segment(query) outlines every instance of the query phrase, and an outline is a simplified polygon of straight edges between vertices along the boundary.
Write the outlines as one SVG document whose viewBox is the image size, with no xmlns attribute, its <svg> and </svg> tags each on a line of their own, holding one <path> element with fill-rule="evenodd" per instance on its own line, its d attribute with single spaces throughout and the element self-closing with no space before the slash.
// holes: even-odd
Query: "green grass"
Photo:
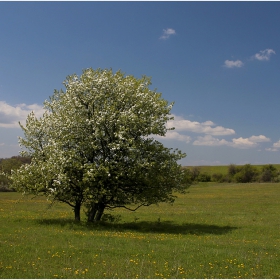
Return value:
<svg viewBox="0 0 280 280">
<path fill-rule="evenodd" d="M 72 210 L 66 205 L 58 204 L 48 209 L 48 202 L 43 198 L 29 199 L 15 193 L 0 193 L 0 278 L 280 278 L 279 260 L 280 238 L 279 205 L 280 184 L 227 184 L 201 183 L 190 188 L 187 194 L 179 196 L 174 205 L 163 204 L 140 209 L 135 212 L 129 212 L 121 209 L 108 213 L 121 216 L 121 221 L 109 223 L 102 223 L 91 225 L 86 224 L 84 214 L 82 223 L 74 223 Z"/>
</svg>

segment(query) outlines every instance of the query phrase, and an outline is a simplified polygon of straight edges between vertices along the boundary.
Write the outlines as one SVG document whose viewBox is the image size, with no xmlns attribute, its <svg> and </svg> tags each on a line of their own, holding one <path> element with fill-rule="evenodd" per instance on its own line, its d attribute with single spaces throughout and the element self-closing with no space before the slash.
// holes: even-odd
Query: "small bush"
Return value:
<svg viewBox="0 0 280 280">
<path fill-rule="evenodd" d="M 198 167 L 194 167 L 192 168 L 183 168 L 184 176 L 184 181 L 190 184 L 194 183 L 199 182 L 200 169 Z"/>
<path fill-rule="evenodd" d="M 222 180 L 224 176 L 223 174 L 219 173 L 215 173 L 213 174 L 212 175 L 212 181 L 217 182 L 222 182 Z"/>
<path fill-rule="evenodd" d="M 200 169 L 197 167 L 193 167 L 191 171 L 192 177 L 191 176 L 192 181 L 200 181 L 198 180 L 200 173 Z"/>
<path fill-rule="evenodd" d="M 231 175 L 230 177 L 227 173 L 227 175 L 224 175 L 221 182 L 224 183 L 231 183 L 233 181 Z"/>
<path fill-rule="evenodd" d="M 211 182 L 211 176 L 207 173 L 206 172 L 204 173 L 199 174 L 198 179 L 199 182 Z"/>
<path fill-rule="evenodd" d="M 11 188 L 9 188 L 6 186 L 2 186 L 4 185 L 0 186 L 0 192 L 15 192 L 15 189 Z"/>
</svg>

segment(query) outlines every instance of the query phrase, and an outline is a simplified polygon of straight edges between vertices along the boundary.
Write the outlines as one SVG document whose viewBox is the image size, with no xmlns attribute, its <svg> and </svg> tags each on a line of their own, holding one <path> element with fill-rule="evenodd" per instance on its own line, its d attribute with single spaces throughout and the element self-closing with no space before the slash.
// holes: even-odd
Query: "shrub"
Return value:
<svg viewBox="0 0 280 280">
<path fill-rule="evenodd" d="M 239 183 L 247 183 L 251 182 L 256 181 L 258 173 L 257 169 L 249 164 L 245 164 L 247 165 L 242 166 L 239 172 L 237 172 L 234 176 L 234 180 Z"/>
<path fill-rule="evenodd" d="M 15 189 L 11 188 L 6 187 L 8 186 L 1 185 L 0 188 L 0 192 L 15 192 Z"/>
<path fill-rule="evenodd" d="M 222 182 L 224 175 L 220 173 L 215 173 L 213 174 L 212 175 L 212 181 L 217 182 Z"/>
<path fill-rule="evenodd" d="M 198 180 L 200 173 L 200 169 L 197 167 L 193 167 L 191 171 L 192 177 L 191 176 L 192 181 L 200 181 Z"/>
<path fill-rule="evenodd" d="M 227 174 L 228 175 L 223 175 L 222 181 L 221 182 L 225 183 L 229 183 L 233 181 L 232 177 Z"/>
<path fill-rule="evenodd" d="M 211 177 L 208 173 L 204 172 L 204 173 L 199 174 L 198 179 L 199 182 L 211 182 Z"/>
<path fill-rule="evenodd" d="M 259 177 L 259 181 L 262 182 L 277 182 L 279 179 L 279 172 L 273 165 L 269 164 L 270 165 L 263 166 L 261 173 Z"/>
<path fill-rule="evenodd" d="M 232 177 L 237 173 L 241 171 L 240 170 L 243 168 L 241 167 L 237 167 L 236 165 L 232 164 L 231 163 L 228 167 L 228 174 L 231 178 Z"/>
<path fill-rule="evenodd" d="M 188 183 L 191 184 L 193 183 L 193 175 L 191 170 L 187 168 L 183 168 L 184 176 L 183 175 L 183 180 Z"/>
<path fill-rule="evenodd" d="M 212 181 L 218 182 L 221 183 L 230 183 L 232 180 L 231 176 L 227 175 L 229 174 L 225 175 L 220 173 L 214 173 L 212 176 Z"/>
</svg>

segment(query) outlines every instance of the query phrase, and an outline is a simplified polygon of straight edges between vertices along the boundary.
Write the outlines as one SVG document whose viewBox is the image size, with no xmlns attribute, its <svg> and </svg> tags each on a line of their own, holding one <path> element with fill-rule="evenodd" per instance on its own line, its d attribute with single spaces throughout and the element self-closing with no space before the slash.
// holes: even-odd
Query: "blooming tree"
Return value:
<svg viewBox="0 0 280 280">
<path fill-rule="evenodd" d="M 151 135 L 165 135 L 167 131 L 166 122 L 172 118 L 170 112 L 172 105 L 162 98 L 160 93 L 148 89 L 151 84 L 150 79 L 144 76 L 139 79 L 132 76 L 126 76 L 120 71 L 114 73 L 110 70 L 94 69 L 89 68 L 83 71 L 80 77 L 76 75 L 68 76 L 64 82 L 66 90 L 55 91 L 53 96 L 44 103 L 45 113 L 39 120 L 33 113 L 28 115 L 25 126 L 20 125 L 24 132 L 24 138 L 18 139 L 24 149 L 22 154 L 32 158 L 31 164 L 23 166 L 12 174 L 13 186 L 22 192 L 36 194 L 43 194 L 53 201 L 60 201 L 69 204 L 74 210 L 76 220 L 80 220 L 80 210 L 83 203 L 87 208 L 88 221 L 100 220 L 105 208 L 124 207 L 131 210 L 161 202 L 174 202 L 174 191 L 184 192 L 189 185 L 180 166 L 177 161 L 186 156 L 181 151 L 166 148 L 162 144 L 151 137 Z"/>
</svg>

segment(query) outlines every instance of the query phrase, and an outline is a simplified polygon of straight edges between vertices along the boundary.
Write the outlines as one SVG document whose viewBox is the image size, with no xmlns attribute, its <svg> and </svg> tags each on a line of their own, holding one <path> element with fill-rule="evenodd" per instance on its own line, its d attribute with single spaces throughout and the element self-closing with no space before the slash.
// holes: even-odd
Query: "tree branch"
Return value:
<svg viewBox="0 0 280 280">
<path fill-rule="evenodd" d="M 135 211 L 141 207 L 144 206 L 148 206 L 151 204 L 147 204 L 143 203 L 141 204 L 134 209 L 129 208 L 123 205 L 117 206 L 112 206 L 106 205 L 106 207 L 111 209 L 118 208 L 124 208 L 130 211 Z"/>
</svg>

